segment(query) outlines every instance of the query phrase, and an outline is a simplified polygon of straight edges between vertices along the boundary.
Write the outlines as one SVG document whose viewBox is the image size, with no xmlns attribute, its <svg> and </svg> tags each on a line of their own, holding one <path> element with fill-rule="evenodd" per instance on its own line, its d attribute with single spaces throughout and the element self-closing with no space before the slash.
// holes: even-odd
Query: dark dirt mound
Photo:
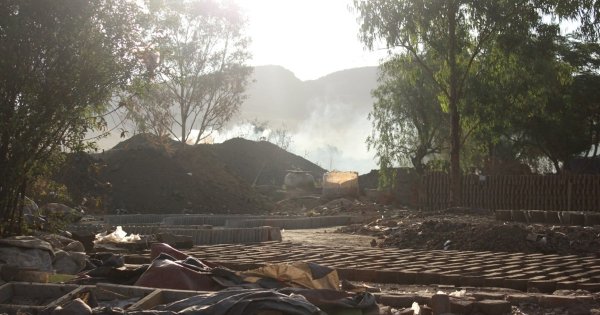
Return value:
<svg viewBox="0 0 600 315">
<path fill-rule="evenodd" d="M 326 170 L 311 162 L 297 155 L 290 153 L 271 143 L 266 141 L 257 142 L 239 138 L 235 138 L 219 144 L 212 145 L 212 148 L 221 161 L 227 165 L 229 169 L 238 174 L 249 184 L 264 185 L 272 185 L 281 186 L 288 170 L 301 170 L 309 172 L 314 176 L 316 180 L 320 180 Z"/>
<path fill-rule="evenodd" d="M 97 181 L 111 183 L 110 192 L 104 196 L 104 206 L 111 211 L 118 208 L 126 209 L 130 212 L 151 213 L 179 213 L 185 208 L 194 213 L 255 213 L 269 210 L 272 205 L 262 196 L 256 192 L 241 178 L 230 171 L 212 149 L 211 145 L 185 146 L 171 140 L 164 140 L 148 135 L 138 135 L 119 144 L 112 149 L 94 156 L 99 164 L 104 165 L 98 173 Z"/>
<path fill-rule="evenodd" d="M 491 251 L 537 253 L 552 254 L 600 255 L 600 227 L 556 226 L 537 224 L 526 225 L 522 223 L 497 221 L 490 212 L 476 214 L 466 212 L 462 213 L 443 211 L 430 213 L 409 211 L 404 214 L 388 219 L 379 219 L 367 225 L 355 225 L 342 228 L 341 232 L 371 235 L 379 239 L 378 244 L 382 247 L 413 248 L 417 249 L 438 250 L 446 249 L 457 250 Z"/>
</svg>

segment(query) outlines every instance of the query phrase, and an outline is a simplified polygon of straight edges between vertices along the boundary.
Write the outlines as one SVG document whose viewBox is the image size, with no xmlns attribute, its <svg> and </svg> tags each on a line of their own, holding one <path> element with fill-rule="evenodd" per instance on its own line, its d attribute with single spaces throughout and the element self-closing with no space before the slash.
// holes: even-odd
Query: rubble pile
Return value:
<svg viewBox="0 0 600 315">
<path fill-rule="evenodd" d="M 492 251 L 535 253 L 569 255 L 600 255 L 600 226 L 583 227 L 579 226 L 565 226 L 495 221 L 493 214 L 487 212 L 475 213 L 459 213 L 453 211 L 423 212 L 410 211 L 399 212 L 391 217 L 380 218 L 364 225 L 358 224 L 340 228 L 337 232 L 370 235 L 377 239 L 373 244 L 380 247 L 391 247 L 436 250 L 448 249 L 457 250 Z"/>
</svg>

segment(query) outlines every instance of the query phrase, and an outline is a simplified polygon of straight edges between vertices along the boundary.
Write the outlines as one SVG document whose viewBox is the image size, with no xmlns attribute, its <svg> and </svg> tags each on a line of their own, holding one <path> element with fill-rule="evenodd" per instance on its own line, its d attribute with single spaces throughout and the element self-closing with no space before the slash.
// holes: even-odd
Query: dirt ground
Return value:
<svg viewBox="0 0 600 315">
<path fill-rule="evenodd" d="M 446 249 L 461 250 L 535 253 L 569 255 L 571 254 L 600 256 L 600 226 L 587 227 L 575 226 L 559 226 L 539 224 L 527 224 L 515 222 L 504 222 L 495 219 L 493 212 L 464 209 L 449 209 L 444 211 L 428 212 L 401 210 L 389 214 L 368 224 L 358 224 L 340 228 L 337 232 L 349 234 L 367 235 L 377 239 L 377 246 L 434 250 Z"/>
<path fill-rule="evenodd" d="M 328 228 L 294 230 L 289 230 L 287 229 L 282 231 L 282 241 L 290 241 L 295 243 L 334 246 L 370 247 L 370 243 L 373 237 L 365 235 L 338 233 L 335 231 L 343 227 L 330 227 Z"/>
</svg>

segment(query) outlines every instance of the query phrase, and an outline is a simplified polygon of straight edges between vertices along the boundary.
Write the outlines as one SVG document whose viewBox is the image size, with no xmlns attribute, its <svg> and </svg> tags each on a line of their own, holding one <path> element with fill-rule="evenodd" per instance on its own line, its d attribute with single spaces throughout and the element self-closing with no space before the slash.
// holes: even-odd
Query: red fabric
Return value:
<svg viewBox="0 0 600 315">
<path fill-rule="evenodd" d="M 212 279 L 212 274 L 208 272 L 201 272 L 193 270 L 178 262 L 165 259 L 156 259 L 151 265 L 140 277 L 134 285 L 157 288 L 203 291 L 216 291 L 224 288 Z"/>
<path fill-rule="evenodd" d="M 151 249 L 150 259 L 153 260 L 157 257 L 162 253 L 168 254 L 177 260 L 183 260 L 187 258 L 189 256 L 184 253 L 181 252 L 167 244 L 163 243 L 154 243 L 156 244 L 152 244 Z"/>
</svg>

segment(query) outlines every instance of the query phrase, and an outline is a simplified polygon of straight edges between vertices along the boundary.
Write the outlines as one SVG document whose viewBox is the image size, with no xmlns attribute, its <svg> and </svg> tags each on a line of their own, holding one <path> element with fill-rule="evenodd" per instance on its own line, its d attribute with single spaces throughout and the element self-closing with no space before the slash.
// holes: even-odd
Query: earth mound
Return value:
<svg viewBox="0 0 600 315">
<path fill-rule="evenodd" d="M 93 213 L 105 208 L 111 214 L 117 209 L 124 209 L 131 213 L 179 213 L 183 212 L 200 213 L 262 213 L 273 209 L 273 203 L 254 189 L 251 185 L 266 185 L 281 186 L 288 170 L 302 170 L 311 173 L 318 181 L 326 170 L 301 157 L 288 152 L 269 142 L 263 141 L 256 142 L 239 138 L 232 139 L 220 144 L 204 144 L 193 146 L 185 145 L 173 140 L 142 134 L 133 137 L 104 152 L 96 154 L 77 153 L 67 158 L 67 163 L 58 174 L 55 180 L 66 185 L 75 203 L 82 204 Z"/>
<path fill-rule="evenodd" d="M 270 185 L 279 186 L 283 185 L 284 178 L 287 172 L 291 170 L 300 170 L 308 172 L 314 176 L 316 180 L 320 180 L 326 170 L 315 164 L 297 155 L 290 153 L 274 144 L 266 141 L 261 141 L 257 142 L 240 138 L 235 138 L 226 141 L 220 144 L 213 144 L 212 148 L 218 157 L 220 161 L 224 162 L 232 171 L 242 177 L 248 184 L 261 185 Z"/>
<path fill-rule="evenodd" d="M 194 213 L 257 213 L 269 210 L 272 206 L 264 197 L 256 192 L 241 178 L 230 170 L 213 151 L 210 145 L 189 146 L 167 139 L 162 139 L 149 135 L 137 135 L 104 152 L 93 156 L 102 166 L 96 175 L 88 172 L 89 176 L 97 176 L 97 181 L 111 186 L 109 190 L 103 197 L 103 208 L 113 211 L 117 209 L 125 209 L 130 213 L 180 213 L 184 211 Z M 76 190 L 77 183 L 68 183 L 69 190 Z M 78 169 L 86 166 L 79 165 Z M 62 177 L 69 177 L 66 173 Z"/>
</svg>

